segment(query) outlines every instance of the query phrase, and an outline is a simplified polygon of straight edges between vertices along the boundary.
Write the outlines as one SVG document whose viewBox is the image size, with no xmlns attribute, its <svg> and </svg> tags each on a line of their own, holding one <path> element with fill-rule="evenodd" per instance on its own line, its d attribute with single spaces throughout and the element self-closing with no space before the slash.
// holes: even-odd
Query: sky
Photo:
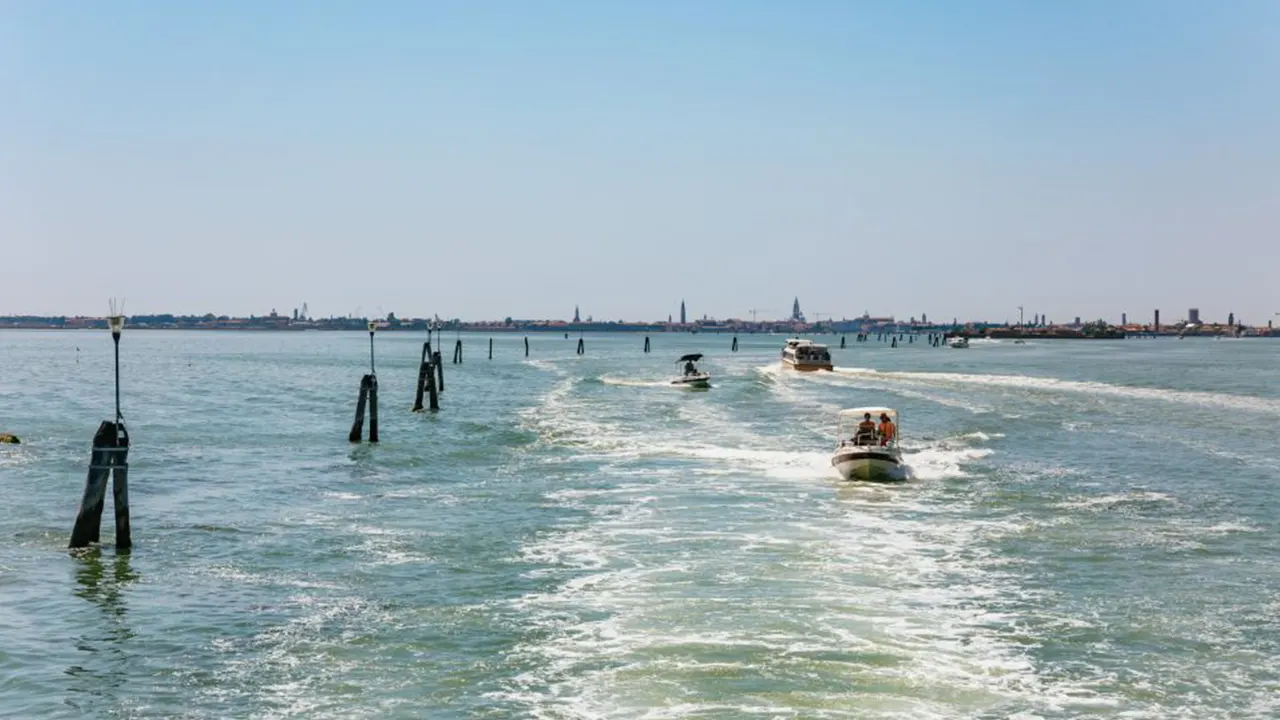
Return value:
<svg viewBox="0 0 1280 720">
<path fill-rule="evenodd" d="M 1016 319 L 1019 307 L 1051 318 L 1148 319 L 1157 307 L 1167 323 L 1198 307 L 1205 318 L 1263 323 L 1280 310 L 1280 6 L 1272 0 L 1059 0 L 794 0 L 445 0 L 186 3 L 0 0 L 0 314 L 105 314 L 109 297 L 125 297 L 127 313 L 264 314 L 308 305 L 312 315 L 568 318 L 576 305 L 596 319 L 664 319 L 686 301 L 692 317 L 785 316 L 797 295 L 808 315 Z"/>
</svg>

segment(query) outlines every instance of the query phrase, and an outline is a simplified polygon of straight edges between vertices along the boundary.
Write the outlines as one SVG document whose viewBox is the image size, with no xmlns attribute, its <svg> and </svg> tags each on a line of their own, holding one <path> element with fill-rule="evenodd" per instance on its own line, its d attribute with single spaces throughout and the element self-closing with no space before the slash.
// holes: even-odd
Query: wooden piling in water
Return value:
<svg viewBox="0 0 1280 720">
<path fill-rule="evenodd" d="M 369 397 L 370 383 L 371 375 L 364 375 L 361 380 L 355 416 L 349 435 L 349 442 L 356 443 L 361 442 L 363 438 L 363 429 L 365 413 Z"/>
<path fill-rule="evenodd" d="M 529 341 L 526 335 L 524 338 L 524 354 L 526 358 L 529 357 Z"/>
<path fill-rule="evenodd" d="M 650 353 L 651 346 L 650 343 L 650 336 L 645 336 L 644 340 L 644 344 L 643 353 Z"/>
<path fill-rule="evenodd" d="M 581 356 L 585 354 L 584 338 L 579 338 L 577 346 L 577 355 Z"/>
<path fill-rule="evenodd" d="M 127 479 L 127 454 L 129 446 L 128 434 L 122 422 L 103 421 L 94 436 L 90 462 L 84 491 L 69 544 L 69 548 L 83 548 L 100 541 L 101 517 L 105 503 L 106 484 L 109 476 L 113 476 L 113 500 L 114 506 L 117 550 L 128 550 L 131 546 L 131 537 L 128 502 Z"/>
<path fill-rule="evenodd" d="M 454 364 L 462 364 L 462 342 L 459 338 L 456 342 L 455 347 L 453 361 Z"/>
<path fill-rule="evenodd" d="M 840 348 L 845 350 L 846 346 L 847 337 L 843 335 L 841 337 Z"/>
<path fill-rule="evenodd" d="M 426 388 L 429 398 L 429 407 L 431 411 L 439 411 L 439 405 L 438 390 L 436 382 L 436 374 L 431 362 L 425 363 L 426 377 Z"/>
<path fill-rule="evenodd" d="M 442 393 L 445 387 L 444 380 L 443 365 L 441 353 L 437 350 L 433 355 L 432 362 L 435 367 L 437 376 L 437 385 L 438 391 Z"/>
<path fill-rule="evenodd" d="M 488 359 L 491 360 L 493 359 L 493 340 L 491 337 L 489 340 L 488 355 Z"/>
<path fill-rule="evenodd" d="M 379 443 L 378 406 L 378 385 L 376 375 L 372 374 L 368 376 L 370 381 L 369 392 L 369 442 L 374 443 Z"/>
<path fill-rule="evenodd" d="M 738 352 L 739 348 L 739 344 L 738 337 L 735 335 L 732 340 L 731 348 L 731 352 Z"/>
</svg>

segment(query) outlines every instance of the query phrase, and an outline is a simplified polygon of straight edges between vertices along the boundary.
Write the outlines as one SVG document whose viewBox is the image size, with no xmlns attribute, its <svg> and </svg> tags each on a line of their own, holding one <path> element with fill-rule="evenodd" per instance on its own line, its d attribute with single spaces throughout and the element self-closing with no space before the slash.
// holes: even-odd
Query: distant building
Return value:
<svg viewBox="0 0 1280 720">
<path fill-rule="evenodd" d="M 579 307 L 575 305 L 575 310 L 573 320 L 574 323 L 577 323 L 581 322 L 580 316 Z"/>
<path fill-rule="evenodd" d="M 680 324 L 684 325 L 687 323 L 685 302 L 682 299 L 680 307 Z"/>
<path fill-rule="evenodd" d="M 793 322 L 805 323 L 805 317 L 801 311 L 800 305 L 797 296 L 793 303 L 793 309 L 791 319 Z"/>
<path fill-rule="evenodd" d="M 1074 324 L 1075 326 L 1079 326 L 1083 323 L 1081 323 L 1081 318 L 1077 315 L 1074 320 Z"/>
<path fill-rule="evenodd" d="M 1198 308 L 1190 308 L 1188 311 L 1188 323 L 1193 325 L 1197 325 L 1201 323 L 1200 318 L 1200 312 Z"/>
<path fill-rule="evenodd" d="M 1121 325 L 1127 325 L 1127 315 L 1126 313 L 1122 313 L 1121 321 Z"/>
</svg>

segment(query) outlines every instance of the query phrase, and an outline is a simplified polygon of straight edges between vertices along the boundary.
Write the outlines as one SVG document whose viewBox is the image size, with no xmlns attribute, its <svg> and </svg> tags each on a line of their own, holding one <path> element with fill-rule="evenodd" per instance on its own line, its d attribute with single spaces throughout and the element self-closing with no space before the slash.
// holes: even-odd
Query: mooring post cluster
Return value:
<svg viewBox="0 0 1280 720">
<path fill-rule="evenodd" d="M 439 391 L 436 380 L 437 376 L 434 363 L 436 355 L 432 353 L 431 342 L 427 341 L 423 346 L 417 384 L 416 395 L 413 408 L 413 412 L 423 412 L 424 393 L 429 401 L 429 409 L 433 411 L 439 411 L 439 401 L 438 397 Z"/>
<path fill-rule="evenodd" d="M 90 462 L 83 495 L 69 543 L 70 548 L 83 548 L 100 541 L 101 517 L 105 503 L 105 494 L 108 476 L 112 479 L 117 551 L 129 550 L 132 546 L 128 498 L 128 458 L 129 438 L 120 407 L 119 358 L 119 342 L 124 324 L 124 316 L 113 304 L 112 313 L 108 320 L 115 348 L 115 386 L 116 412 L 114 421 L 103 421 L 94 436 Z"/>
</svg>

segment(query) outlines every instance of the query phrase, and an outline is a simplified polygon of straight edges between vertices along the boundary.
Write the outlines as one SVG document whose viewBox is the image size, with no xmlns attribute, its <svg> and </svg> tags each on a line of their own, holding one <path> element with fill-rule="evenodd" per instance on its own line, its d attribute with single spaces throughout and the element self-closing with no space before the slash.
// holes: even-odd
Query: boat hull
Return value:
<svg viewBox="0 0 1280 720">
<path fill-rule="evenodd" d="M 831 462 L 844 480 L 855 480 L 889 482 L 905 480 L 905 469 L 899 456 L 895 452 L 869 448 L 858 448 L 839 451 L 832 456 Z"/>
<path fill-rule="evenodd" d="M 792 361 L 788 359 L 783 359 L 783 367 L 802 372 L 829 371 L 833 371 L 833 365 L 829 363 L 800 363 Z"/>
<path fill-rule="evenodd" d="M 671 381 L 672 386 L 694 389 L 706 389 L 711 387 L 709 374 L 691 376 L 678 378 Z"/>
</svg>

